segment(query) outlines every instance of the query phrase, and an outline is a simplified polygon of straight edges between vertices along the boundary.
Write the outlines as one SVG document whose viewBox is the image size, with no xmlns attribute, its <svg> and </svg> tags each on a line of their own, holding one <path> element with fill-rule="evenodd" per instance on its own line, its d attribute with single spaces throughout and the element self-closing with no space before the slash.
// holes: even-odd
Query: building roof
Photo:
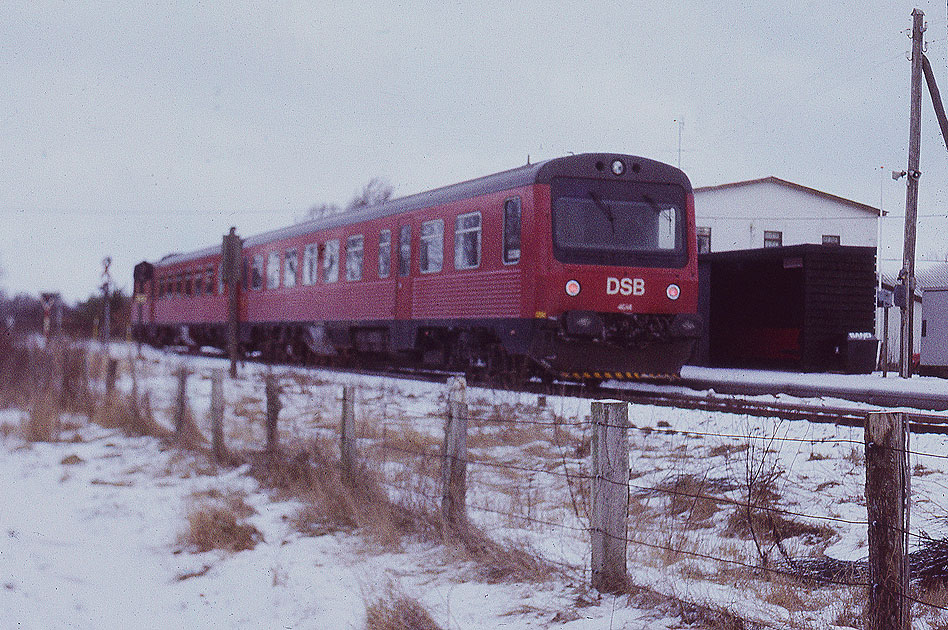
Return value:
<svg viewBox="0 0 948 630">
<path fill-rule="evenodd" d="M 876 216 L 885 216 L 886 212 L 878 208 L 815 189 L 778 178 L 774 176 L 723 184 L 712 186 L 698 187 L 694 189 L 695 194 L 733 188 L 763 184 L 774 184 L 784 186 L 788 188 L 814 195 L 868 212 Z"/>
<path fill-rule="evenodd" d="M 937 263 L 920 270 L 916 270 L 916 285 L 922 289 L 932 289 L 937 288 L 941 289 L 948 288 L 948 263 Z"/>
</svg>

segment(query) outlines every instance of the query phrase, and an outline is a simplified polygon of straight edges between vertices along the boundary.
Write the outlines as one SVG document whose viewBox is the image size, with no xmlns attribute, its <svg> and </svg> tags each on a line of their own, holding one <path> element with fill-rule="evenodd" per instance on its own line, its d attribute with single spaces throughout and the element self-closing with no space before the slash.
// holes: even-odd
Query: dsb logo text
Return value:
<svg viewBox="0 0 948 630">
<path fill-rule="evenodd" d="M 620 294 L 624 296 L 632 295 L 637 296 L 645 295 L 645 284 L 644 279 L 638 278 L 633 279 L 626 277 L 620 279 L 613 277 L 608 277 L 606 291 L 608 295 L 613 295 Z"/>
</svg>

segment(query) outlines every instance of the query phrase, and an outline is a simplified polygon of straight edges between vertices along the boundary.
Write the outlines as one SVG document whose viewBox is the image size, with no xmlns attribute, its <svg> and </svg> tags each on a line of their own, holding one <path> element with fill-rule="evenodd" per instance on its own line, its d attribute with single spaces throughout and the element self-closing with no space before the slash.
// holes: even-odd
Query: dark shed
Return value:
<svg viewBox="0 0 948 630">
<path fill-rule="evenodd" d="M 811 371 L 834 371 L 869 372 L 874 368 L 876 343 L 873 337 L 875 310 L 875 249 L 870 247 L 797 245 L 705 254 L 699 257 L 700 293 L 699 309 L 707 325 L 698 349 L 696 364 L 741 367 L 773 367 Z"/>
</svg>

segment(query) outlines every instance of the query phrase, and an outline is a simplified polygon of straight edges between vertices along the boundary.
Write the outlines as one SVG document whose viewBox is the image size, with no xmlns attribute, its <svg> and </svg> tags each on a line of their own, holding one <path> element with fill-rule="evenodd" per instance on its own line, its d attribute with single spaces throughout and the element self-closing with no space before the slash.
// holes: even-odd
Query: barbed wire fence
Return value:
<svg viewBox="0 0 948 630">
<path fill-rule="evenodd" d="M 795 458 L 810 450 L 808 461 L 825 458 L 818 449 L 849 447 L 854 476 L 859 456 L 887 455 L 896 463 L 897 479 L 882 487 L 905 489 L 895 502 L 908 507 L 909 458 L 948 459 L 948 455 L 867 438 L 791 436 L 778 430 L 758 431 L 675 430 L 669 426 L 634 426 L 628 419 L 628 402 L 593 402 L 590 416 L 569 420 L 547 406 L 546 397 L 538 397 L 536 405 L 468 399 L 464 379 L 452 379 L 432 406 L 418 405 L 410 412 L 389 392 L 361 394 L 349 385 L 329 401 L 323 392 L 321 403 L 336 410 L 309 421 L 296 420 L 290 431 L 311 430 L 339 440 L 339 466 L 350 472 L 371 461 L 392 498 L 426 506 L 452 528 L 463 528 L 471 520 L 504 526 L 505 530 L 528 527 L 563 541 L 561 555 L 544 559 L 584 578 L 598 591 L 618 593 L 629 589 L 628 559 L 668 567 L 686 558 L 696 564 L 676 569 L 698 578 L 742 574 L 746 578 L 850 589 L 867 593 L 866 610 L 887 596 L 942 616 L 948 608 L 925 596 L 920 568 L 928 568 L 929 576 L 948 579 L 948 541 L 910 528 L 899 516 L 882 523 L 878 517 L 855 518 L 837 513 L 796 510 L 779 502 L 788 492 L 819 496 L 819 490 L 793 481 L 772 455 L 779 445 L 796 448 Z M 824 544 L 835 528 L 866 530 L 871 545 L 878 536 L 903 540 L 897 557 L 906 564 L 904 578 L 915 572 L 915 588 L 893 584 L 891 576 L 873 575 L 871 563 L 794 556 L 786 541 L 800 537 Z M 211 374 L 213 453 L 225 453 L 221 384 L 223 371 Z M 685 465 L 668 471 L 637 466 L 662 449 L 676 450 L 682 462 L 706 459 L 707 467 Z M 726 509 L 725 536 L 737 542 L 715 544 L 699 533 L 712 528 L 716 514 Z M 268 450 L 278 450 L 277 408 L 266 431 Z M 182 370 L 173 407 L 177 411 L 186 397 L 186 372 Z M 870 512 L 882 492 L 866 484 L 866 504 Z M 929 566 L 908 566 L 910 541 L 921 549 L 914 554 Z M 271 379 L 269 403 L 278 407 L 280 389 Z M 297 396 L 306 395 L 306 384 L 299 380 Z M 587 548 L 581 558 L 575 551 L 578 545 Z"/>
</svg>

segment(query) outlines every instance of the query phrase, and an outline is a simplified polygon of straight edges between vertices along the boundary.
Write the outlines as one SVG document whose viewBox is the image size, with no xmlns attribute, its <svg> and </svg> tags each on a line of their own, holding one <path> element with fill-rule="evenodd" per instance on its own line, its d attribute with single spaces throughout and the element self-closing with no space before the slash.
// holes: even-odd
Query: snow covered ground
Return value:
<svg viewBox="0 0 948 630">
<path fill-rule="evenodd" d="M 757 566 L 761 556 L 752 538 L 735 530 L 733 513 L 753 489 L 748 474 L 764 480 L 774 505 L 787 520 L 814 526 L 780 542 L 791 556 L 860 559 L 867 554 L 861 430 L 665 408 L 632 405 L 629 572 L 632 583 L 649 589 L 634 596 L 600 596 L 589 588 L 588 494 L 583 477 L 588 471 L 589 401 L 551 397 L 540 407 L 537 397 L 470 388 L 467 397 L 474 419 L 469 437 L 468 508 L 471 519 L 493 537 L 534 551 L 562 570 L 539 582 L 489 583 L 472 560 L 460 559 L 438 544 L 408 539 L 396 548 L 375 547 L 356 531 L 312 535 L 299 532 L 293 520 L 303 505 L 261 487 L 244 466 L 230 469 L 214 467 L 203 453 L 183 452 L 153 437 L 134 437 L 75 418 L 57 443 L 26 442 L 15 428 L 24 423 L 25 410 L 1 411 L 0 498 L 0 628 L 364 628 L 367 606 L 393 586 L 421 603 L 442 628 L 660 628 L 713 627 L 693 609 L 675 604 L 680 598 L 775 627 L 857 627 L 862 591 L 852 587 L 820 587 L 762 575 L 743 566 Z M 361 453 L 394 435 L 436 449 L 443 429 L 444 385 L 280 367 L 282 385 L 281 442 L 291 448 L 298 440 L 336 435 L 341 384 L 356 384 Z M 146 350 L 139 385 L 150 392 L 156 417 L 169 427 L 175 387 L 173 371 L 184 360 L 195 373 L 189 381 L 189 400 L 199 426 L 207 436 L 211 370 L 227 367 L 220 359 L 175 357 Z M 948 535 L 944 436 L 918 436 L 913 438 L 913 480 L 913 531 L 939 538 Z M 250 508 L 247 520 L 263 537 L 252 550 L 198 552 L 184 541 L 190 511 L 197 506 L 235 498 Z M 262 365 L 246 365 L 237 380 L 225 382 L 225 434 L 231 449 L 260 449 L 264 445 Z M 377 467 L 393 480 L 391 494 L 430 490 L 431 479 L 413 469 L 412 461 L 382 452 Z M 916 627 L 945 627 L 942 611 L 916 608 Z M 782 553 L 775 545 L 764 545 L 771 561 L 779 565 Z M 129 390 L 130 376 L 124 369 L 119 388 Z"/>
</svg>

